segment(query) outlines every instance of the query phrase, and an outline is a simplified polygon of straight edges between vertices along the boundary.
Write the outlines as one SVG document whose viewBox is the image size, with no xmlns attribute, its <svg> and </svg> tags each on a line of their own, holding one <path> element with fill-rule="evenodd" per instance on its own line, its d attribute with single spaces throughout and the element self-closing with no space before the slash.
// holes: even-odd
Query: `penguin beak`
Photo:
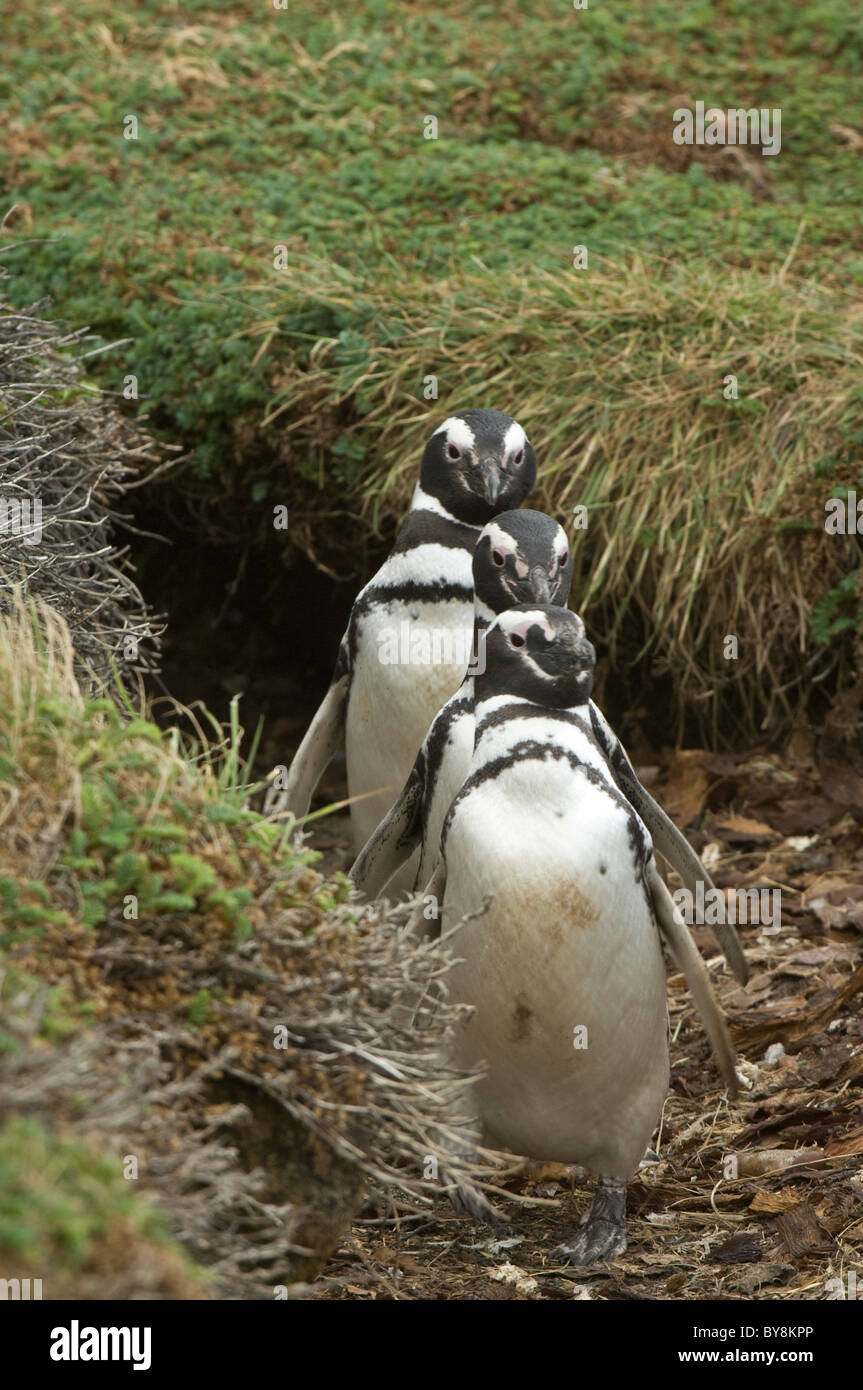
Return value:
<svg viewBox="0 0 863 1390">
<path fill-rule="evenodd" d="M 591 668 L 595 665 L 596 657 L 595 647 L 584 637 L 576 639 L 573 649 L 574 664 L 581 667 L 587 668 Z"/>
<path fill-rule="evenodd" d="M 499 464 L 497 460 L 492 458 L 481 459 L 480 466 L 481 482 L 483 494 L 491 506 L 496 504 L 501 492 L 501 482 Z"/>
<path fill-rule="evenodd" d="M 530 577 L 531 598 L 540 603 L 551 604 L 554 600 L 553 588 L 547 572 L 541 566 L 537 566 L 532 569 Z"/>
</svg>

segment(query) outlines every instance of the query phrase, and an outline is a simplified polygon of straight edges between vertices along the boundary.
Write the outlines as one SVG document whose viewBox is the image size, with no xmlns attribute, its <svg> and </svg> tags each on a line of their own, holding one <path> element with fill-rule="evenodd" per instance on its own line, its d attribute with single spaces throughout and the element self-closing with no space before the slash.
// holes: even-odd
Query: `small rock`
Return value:
<svg viewBox="0 0 863 1390">
<path fill-rule="evenodd" d="M 752 1091 L 758 1079 L 758 1067 L 743 1058 L 737 1062 L 735 1070 L 738 1081 L 743 1089 Z"/>
<path fill-rule="evenodd" d="M 518 1267 L 510 1263 L 506 1263 L 491 1272 L 489 1277 L 494 1280 L 514 1287 L 521 1294 L 532 1294 L 538 1292 L 538 1283 L 534 1278 Z"/>
</svg>

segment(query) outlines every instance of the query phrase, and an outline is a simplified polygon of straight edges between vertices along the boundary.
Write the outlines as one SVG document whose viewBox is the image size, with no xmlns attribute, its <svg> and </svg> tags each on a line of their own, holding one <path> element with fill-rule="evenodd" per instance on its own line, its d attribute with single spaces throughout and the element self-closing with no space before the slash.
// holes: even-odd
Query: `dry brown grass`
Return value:
<svg viewBox="0 0 863 1390">
<path fill-rule="evenodd" d="M 490 279 L 479 265 L 441 284 L 406 275 L 375 286 L 337 267 L 311 264 L 296 271 L 292 291 L 348 311 L 368 346 L 367 359 L 346 376 L 334 367 L 341 345 L 331 338 L 309 345 L 306 369 L 284 374 L 269 419 L 278 426 L 285 457 L 315 459 L 323 470 L 335 439 L 349 427 L 367 450 L 364 514 L 377 527 L 407 504 L 425 439 L 436 421 L 470 403 L 506 408 L 525 424 L 540 460 L 539 484 L 530 502 L 570 524 L 575 506 L 588 507 L 589 529 L 575 532 L 576 570 L 572 602 L 609 646 L 612 662 L 623 663 L 649 652 L 654 672 L 673 671 L 678 716 L 693 711 L 713 733 L 728 710 L 749 730 L 786 719 L 797 688 L 823 676 L 838 656 L 815 649 L 807 624 L 813 604 L 861 559 L 858 539 L 824 535 L 824 502 L 838 483 L 854 486 L 856 465 L 847 442 L 859 418 L 863 361 L 863 305 L 837 291 L 794 277 L 790 260 L 773 274 L 642 260 L 602 261 L 591 255 L 590 270 L 530 271 L 494 276 L 494 302 L 489 302 Z M 440 399 L 422 399 L 423 377 L 439 376 Z M 739 660 L 724 659 L 724 635 L 739 637 Z M 738 377 L 739 401 L 723 399 L 727 375 Z M 260 324 L 262 341 L 275 326 Z"/>
<path fill-rule="evenodd" d="M 116 660 L 129 674 L 157 667 L 161 627 L 150 615 L 133 577 L 128 552 L 116 538 L 125 521 L 118 508 L 144 466 L 156 472 L 160 451 L 122 416 L 116 404 L 86 377 L 87 332 L 70 332 L 43 317 L 45 304 L 15 310 L 0 294 L 0 609 L 8 609 L 11 596 L 22 591 L 40 597 L 62 614 L 72 629 L 76 663 L 104 677 Z"/>
<path fill-rule="evenodd" d="M 402 998 L 434 994 L 451 961 L 447 950 L 417 947 L 400 936 L 389 913 L 348 903 L 346 882 L 325 882 L 286 832 L 250 810 L 233 756 L 240 732 L 224 752 L 191 759 L 178 738 L 78 687 L 68 628 L 55 613 L 19 602 L 0 621 L 0 1038 L 6 1053 L 2 1110 L 68 1128 L 117 1156 L 135 1153 L 148 1163 L 145 1186 L 171 1213 L 181 1240 L 197 1259 L 213 1268 L 222 1296 L 272 1297 L 272 1285 L 311 1278 L 355 1211 L 369 1182 L 393 1188 L 394 1209 L 426 1207 L 440 1185 L 425 1173 L 428 1155 L 439 1158 L 441 1175 L 466 1173 L 454 1111 L 467 1080 L 442 1063 L 442 1038 L 456 1011 L 441 1004 L 423 1029 L 411 1028 Z"/>
</svg>

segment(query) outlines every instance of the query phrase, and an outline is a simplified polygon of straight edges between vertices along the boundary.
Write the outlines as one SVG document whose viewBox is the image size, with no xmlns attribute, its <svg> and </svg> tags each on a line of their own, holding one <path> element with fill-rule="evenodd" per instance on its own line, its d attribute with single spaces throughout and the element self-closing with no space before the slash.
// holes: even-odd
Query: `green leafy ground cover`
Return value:
<svg viewBox="0 0 863 1390">
<path fill-rule="evenodd" d="M 824 500 L 835 487 L 855 487 L 861 472 L 863 43 L 856 6 L 846 3 L 596 3 L 582 12 L 566 4 L 428 5 L 371 0 L 345 7 L 146 3 L 129 9 L 91 0 L 69 11 L 24 0 L 7 23 L 5 190 L 18 209 L 8 230 L 27 242 L 5 252 L 21 300 L 48 293 L 64 316 L 128 343 L 92 361 L 101 382 L 118 390 L 131 372 L 155 427 L 193 452 L 179 489 L 201 489 L 241 545 L 270 531 L 273 503 L 292 503 L 292 543 L 334 564 L 334 513 L 361 509 L 366 531 L 392 532 L 431 421 L 470 402 L 506 407 L 525 423 L 545 469 L 538 503 L 565 517 L 577 501 L 594 505 L 578 601 L 611 640 L 628 614 L 627 657 L 656 648 L 661 669 L 683 669 L 680 700 L 691 709 L 718 683 L 734 687 L 732 703 L 749 723 L 769 711 L 750 677 L 801 680 L 812 652 L 857 624 L 859 545 L 831 545 L 821 533 Z M 755 106 L 781 110 L 782 151 L 675 144 L 673 112 L 701 101 L 724 108 Z M 740 637 L 750 643 L 746 677 L 717 653 L 755 589 L 760 596 Z M 739 400 L 722 396 L 728 372 L 739 376 Z M 588 268 L 573 269 L 573 246 L 588 246 Z M 802 626 L 810 651 L 790 660 Z M 423 138 L 427 117 L 438 119 L 438 139 Z M 137 140 L 123 138 L 128 116 L 138 119 Z M 437 377 L 438 399 L 425 398 L 428 376 Z"/>
</svg>

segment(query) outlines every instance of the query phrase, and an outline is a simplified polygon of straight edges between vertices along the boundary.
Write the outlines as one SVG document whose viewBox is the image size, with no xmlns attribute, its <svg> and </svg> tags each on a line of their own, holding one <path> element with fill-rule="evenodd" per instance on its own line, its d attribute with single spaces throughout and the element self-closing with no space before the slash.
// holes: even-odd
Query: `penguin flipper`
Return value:
<svg viewBox="0 0 863 1390">
<path fill-rule="evenodd" d="M 715 886 L 700 859 L 682 833 L 641 783 L 621 742 L 597 706 L 591 700 L 589 712 L 594 734 L 608 761 L 609 767 L 620 790 L 643 821 L 653 839 L 654 847 L 678 874 L 689 892 L 695 897 L 697 882 L 703 882 L 705 894 Z M 726 922 L 710 926 L 712 933 L 736 979 L 745 986 L 749 978 L 749 969 L 734 925 Z"/>
<path fill-rule="evenodd" d="M 409 858 L 421 840 L 422 828 L 422 811 L 425 784 L 422 755 L 417 760 L 399 797 L 363 847 L 350 871 L 350 876 L 356 888 L 370 899 L 380 896 L 390 878 Z"/>
<path fill-rule="evenodd" d="M 336 750 L 343 733 L 350 683 L 349 672 L 344 672 L 333 680 L 304 737 L 292 761 L 283 798 L 278 803 L 278 811 L 289 811 L 296 820 L 307 815 L 313 793 L 324 771 Z"/>
<path fill-rule="evenodd" d="M 405 936 L 418 940 L 433 940 L 440 936 L 443 900 L 446 888 L 447 874 L 445 862 L 440 860 L 428 881 L 410 915 L 404 929 Z M 427 915 L 428 898 L 434 898 L 436 907 L 435 915 L 430 919 Z"/>
<path fill-rule="evenodd" d="M 735 1054 L 724 1016 L 716 999 L 706 967 L 676 906 L 654 863 L 650 862 L 647 871 L 647 881 L 654 905 L 656 919 L 660 931 L 666 940 L 676 963 L 685 976 L 724 1080 L 731 1096 L 737 1096 L 738 1084 L 735 1066 Z"/>
<path fill-rule="evenodd" d="M 653 840 L 654 847 L 679 875 L 688 891 L 694 896 L 698 881 L 703 882 L 705 895 L 715 887 L 703 864 L 682 833 L 640 782 L 627 758 L 625 768 L 615 769 L 619 786 L 647 827 Z M 748 967 L 737 932 L 730 922 L 710 924 L 710 929 L 731 970 L 742 985 L 747 983 L 749 976 Z"/>
</svg>

